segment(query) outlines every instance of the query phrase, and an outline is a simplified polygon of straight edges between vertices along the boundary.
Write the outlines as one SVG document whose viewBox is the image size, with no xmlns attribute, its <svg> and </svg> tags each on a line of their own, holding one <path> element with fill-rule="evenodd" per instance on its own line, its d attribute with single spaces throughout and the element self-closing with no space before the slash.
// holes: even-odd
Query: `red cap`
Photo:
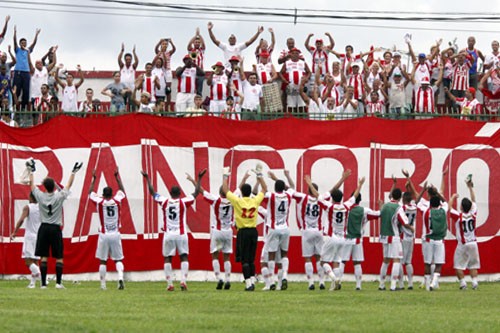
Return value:
<svg viewBox="0 0 500 333">
<path fill-rule="evenodd" d="M 476 89 L 472 87 L 469 87 L 468 90 L 473 96 L 474 97 L 475 97 L 476 91 Z"/>
<path fill-rule="evenodd" d="M 316 39 L 315 43 L 323 43 L 323 39 Z"/>
<path fill-rule="evenodd" d="M 223 62 L 218 61 L 220 62 L 217 62 L 217 63 L 212 66 L 214 67 L 223 67 L 225 66 L 221 63 Z"/>
<path fill-rule="evenodd" d="M 293 49 L 289 50 L 289 53 L 296 52 L 300 53 L 300 50 L 296 48 L 291 48 Z"/>
<path fill-rule="evenodd" d="M 259 56 L 262 57 L 266 58 L 270 56 L 269 52 L 268 52 L 264 50 L 265 51 L 260 52 Z"/>
<path fill-rule="evenodd" d="M 420 82 L 422 84 L 430 84 L 430 81 L 428 77 L 424 77 Z"/>
<path fill-rule="evenodd" d="M 229 62 L 234 61 L 240 62 L 239 61 L 241 60 L 236 56 L 232 56 L 229 60 Z"/>
</svg>

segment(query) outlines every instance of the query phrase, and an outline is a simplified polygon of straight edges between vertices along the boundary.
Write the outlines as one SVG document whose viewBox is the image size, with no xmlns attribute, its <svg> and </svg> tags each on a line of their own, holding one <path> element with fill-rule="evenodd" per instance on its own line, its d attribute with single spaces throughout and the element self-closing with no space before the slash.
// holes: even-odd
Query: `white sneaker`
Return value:
<svg viewBox="0 0 500 333">
<path fill-rule="evenodd" d="M 61 284 L 56 284 L 55 287 L 57 289 L 67 289 Z"/>
<path fill-rule="evenodd" d="M 40 286 L 41 289 L 47 289 L 47 286 Z"/>
<path fill-rule="evenodd" d="M 35 282 L 30 282 L 30 284 L 26 287 L 29 289 L 34 289 L 36 286 Z"/>
<path fill-rule="evenodd" d="M 270 286 L 265 286 L 265 287 L 261 289 L 264 291 L 270 291 L 271 290 Z"/>
<path fill-rule="evenodd" d="M 101 285 L 100 289 L 103 290 L 107 290 L 106 285 Z"/>
</svg>

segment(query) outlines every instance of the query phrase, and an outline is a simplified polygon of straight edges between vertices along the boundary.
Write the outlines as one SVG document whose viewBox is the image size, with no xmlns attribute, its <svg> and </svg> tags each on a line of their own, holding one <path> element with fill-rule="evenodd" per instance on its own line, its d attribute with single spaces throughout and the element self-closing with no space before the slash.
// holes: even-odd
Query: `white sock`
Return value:
<svg viewBox="0 0 500 333">
<path fill-rule="evenodd" d="M 411 264 L 407 264 L 406 267 L 407 274 L 408 280 L 408 287 L 413 287 L 413 276 L 414 272 L 413 265 Z"/>
<path fill-rule="evenodd" d="M 172 283 L 172 267 L 171 263 L 165 263 L 164 266 L 164 271 L 166 279 L 169 285 L 173 284 Z"/>
<path fill-rule="evenodd" d="M 424 277 L 424 281 L 425 287 L 428 291 L 430 285 L 431 275 L 429 274 L 425 274 Z"/>
<path fill-rule="evenodd" d="M 339 279 L 342 280 L 344 274 L 345 264 L 344 262 L 341 262 L 339 266 L 340 274 Z"/>
<path fill-rule="evenodd" d="M 32 263 L 29 267 L 29 268 L 31 272 L 31 283 L 35 283 L 37 279 L 41 278 L 40 277 L 40 270 L 38 266 L 34 263 Z"/>
<path fill-rule="evenodd" d="M 313 284 L 314 283 L 313 276 L 314 272 L 312 262 L 305 262 L 305 271 L 306 275 L 309 285 Z"/>
<path fill-rule="evenodd" d="M 400 267 L 398 277 L 398 287 L 400 288 L 404 288 L 404 271 L 403 264 L 400 263 Z"/>
<path fill-rule="evenodd" d="M 396 289 L 396 285 L 398 281 L 398 276 L 399 278 L 401 264 L 398 262 L 393 262 L 391 273 L 391 290 L 395 290 Z"/>
<path fill-rule="evenodd" d="M 324 274 L 325 276 L 324 270 L 322 266 L 320 261 L 317 261 L 316 264 L 317 273 L 319 278 L 319 282 L 320 284 L 324 284 Z"/>
<path fill-rule="evenodd" d="M 282 258 L 281 262 L 282 266 L 282 279 L 287 279 L 289 266 L 289 261 L 288 257 L 284 257 L 286 258 Z"/>
<path fill-rule="evenodd" d="M 283 278 L 283 269 L 278 269 L 277 276 L 279 284 L 280 286 L 281 284 L 281 282 Z"/>
<path fill-rule="evenodd" d="M 116 263 L 116 269 L 118 274 L 118 278 L 119 280 L 123 280 L 124 272 L 124 266 L 122 262 L 121 261 Z"/>
<path fill-rule="evenodd" d="M 105 286 L 106 282 L 106 276 L 107 266 L 102 264 L 99 267 L 99 273 L 101 284 L 101 286 Z"/>
<path fill-rule="evenodd" d="M 464 278 L 463 278 L 459 280 L 461 288 L 463 286 L 466 286 L 466 283 Z"/>
<path fill-rule="evenodd" d="M 182 261 L 181 264 L 181 282 L 184 282 L 185 284 L 188 274 L 189 266 L 189 262 L 187 261 Z"/>
<path fill-rule="evenodd" d="M 325 263 L 323 266 L 323 267 L 325 274 L 329 276 L 332 281 L 334 281 L 336 278 L 331 267 L 328 263 Z"/>
<path fill-rule="evenodd" d="M 276 265 L 274 260 L 270 261 L 268 261 L 268 267 L 271 281 L 273 281 L 270 283 L 274 283 L 275 267 Z"/>
<path fill-rule="evenodd" d="M 434 273 L 433 276 L 431 284 L 434 287 L 436 287 L 438 283 L 438 278 L 439 280 L 440 273 Z"/>
<path fill-rule="evenodd" d="M 390 264 L 383 262 L 381 266 L 379 279 L 380 285 L 380 286 L 384 286 L 385 284 L 385 282 L 388 266 Z"/>
<path fill-rule="evenodd" d="M 473 277 L 472 280 L 472 286 L 477 286 L 478 284 L 478 282 L 477 277 Z"/>
<path fill-rule="evenodd" d="M 333 273 L 339 282 L 341 278 L 340 267 L 335 267 L 337 268 L 333 268 Z"/>
<path fill-rule="evenodd" d="M 262 267 L 261 269 L 261 273 L 263 277 L 265 284 L 266 287 L 269 287 L 271 285 L 270 274 L 268 267 Z"/>
<path fill-rule="evenodd" d="M 227 282 L 231 281 L 230 280 L 230 277 L 232 268 L 231 263 L 230 261 L 224 261 L 225 280 Z"/>
<path fill-rule="evenodd" d="M 354 270 L 356 282 L 356 288 L 360 288 L 361 290 L 362 276 L 362 268 L 361 264 L 357 264 L 359 265 L 354 265 Z"/>
<path fill-rule="evenodd" d="M 252 282 L 250 278 L 249 278 L 245 280 L 246 288 L 248 288 L 252 286 Z"/>
<path fill-rule="evenodd" d="M 213 269 L 215 276 L 215 277 L 217 281 L 220 280 L 220 265 L 219 260 L 215 259 L 213 259 L 212 262 Z"/>
</svg>

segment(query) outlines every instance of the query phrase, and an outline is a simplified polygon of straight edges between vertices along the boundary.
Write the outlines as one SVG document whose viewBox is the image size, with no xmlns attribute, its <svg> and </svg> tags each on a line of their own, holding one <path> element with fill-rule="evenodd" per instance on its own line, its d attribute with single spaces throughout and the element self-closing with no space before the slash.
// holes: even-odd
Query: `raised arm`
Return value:
<svg viewBox="0 0 500 333">
<path fill-rule="evenodd" d="M 310 45 L 310 40 L 314 34 L 310 33 L 307 37 L 304 43 L 304 45 L 307 51 L 309 52 L 311 50 Z"/>
<path fill-rule="evenodd" d="M 80 65 L 77 65 L 77 71 L 79 75 L 79 80 L 76 84 L 75 82 L 75 88 L 77 88 L 77 89 L 83 84 L 84 80 L 83 71 L 81 69 Z"/>
<path fill-rule="evenodd" d="M 48 73 L 49 71 L 50 73 L 55 66 L 57 62 L 57 59 L 56 52 L 58 48 L 57 44 L 56 46 L 54 46 L 50 49 L 52 53 L 52 60 L 47 66 Z M 43 63 L 43 60 L 42 61 Z"/>
<path fill-rule="evenodd" d="M 36 29 L 35 37 L 34 38 L 32 43 L 29 47 L 29 51 L 32 52 L 37 42 L 38 37 L 39 33 L 40 35 L 41 29 L 37 28 L 39 29 Z"/>
<path fill-rule="evenodd" d="M 17 27 L 15 24 L 14 28 L 13 39 L 14 51 L 15 53 L 18 47 L 17 38 Z"/>
<path fill-rule="evenodd" d="M 192 196 L 196 198 L 199 193 L 200 193 L 201 189 L 201 180 L 207 171 L 207 169 L 203 169 L 198 173 L 198 177 L 197 182 L 193 185 L 195 185 L 195 190 L 192 194 Z"/>
<path fill-rule="evenodd" d="M 306 175 L 304 178 L 304 180 L 308 186 L 309 190 L 313 197 L 317 198 L 319 197 L 319 193 L 313 185 L 311 180 L 310 175 Z"/>
<path fill-rule="evenodd" d="M 154 196 L 156 193 L 151 183 L 149 176 L 145 171 L 141 171 L 142 176 L 146 179 L 149 191 L 152 196 Z"/>
<path fill-rule="evenodd" d="M 331 192 L 332 192 L 339 189 L 340 187 L 344 182 L 351 174 L 351 170 L 350 169 L 346 169 L 348 170 L 344 171 L 340 179 L 339 180 L 330 191 Z"/>
<path fill-rule="evenodd" d="M 468 189 L 469 187 L 470 196 L 470 200 L 475 203 L 476 202 L 475 193 L 473 189 L 473 184 L 472 180 L 470 180 L 466 182 Z"/>
<path fill-rule="evenodd" d="M 220 41 L 216 38 L 212 30 L 213 28 L 213 24 L 212 22 L 208 22 L 208 25 L 207 25 L 210 38 L 215 45 L 218 46 L 220 45 Z"/>
<path fill-rule="evenodd" d="M 121 49 L 117 59 L 118 63 L 120 69 L 123 68 L 124 64 L 122 58 L 123 60 L 124 49 L 125 47 L 123 42 L 122 41 L 121 48 Z"/>
<path fill-rule="evenodd" d="M 96 177 L 96 169 L 93 169 L 92 173 L 92 177 L 90 186 L 89 191 L 89 196 L 94 190 L 95 183 Z"/>
<path fill-rule="evenodd" d="M 2 31 L 0 34 L 0 37 L 4 37 L 7 31 L 8 25 L 8 23 L 10 19 L 10 15 L 7 15 L 5 19 L 5 23 Z"/>
<path fill-rule="evenodd" d="M 329 45 L 326 48 L 330 50 L 332 50 L 335 45 L 334 39 L 333 38 L 329 32 L 327 32 L 324 34 L 328 37 L 329 41 Z"/>
<path fill-rule="evenodd" d="M 136 47 L 134 44 L 132 52 L 134 59 L 133 68 L 136 69 L 137 69 L 137 68 L 139 64 L 139 59 L 136 52 Z"/>
<path fill-rule="evenodd" d="M 291 178 L 289 170 L 285 169 L 284 172 L 285 177 L 286 177 L 290 188 L 295 189 L 295 185 L 292 178 Z"/>
<path fill-rule="evenodd" d="M 83 165 L 83 163 L 81 162 L 76 162 L 73 167 L 70 177 L 65 188 L 66 189 L 69 191 L 72 186 L 74 181 L 75 175 L 81 168 Z"/>
<path fill-rule="evenodd" d="M 8 51 L 10 56 L 12 60 L 11 62 L 11 66 L 13 66 L 17 63 L 17 59 L 13 53 L 12 52 L 11 45 L 8 46 Z"/>
<path fill-rule="evenodd" d="M 257 39 L 259 35 L 263 32 L 264 28 L 261 26 L 259 26 L 255 35 L 252 36 L 249 40 L 245 42 L 245 44 L 247 47 L 254 43 Z"/>
<path fill-rule="evenodd" d="M 59 77 L 59 69 L 61 68 L 57 67 L 56 68 L 56 72 L 54 76 L 54 78 L 58 85 L 59 84 L 63 89 L 67 86 L 66 85 Z"/>
<path fill-rule="evenodd" d="M 119 172 L 119 169 L 117 168 L 114 173 L 115 178 L 117 182 L 119 190 L 122 190 L 120 191 L 125 192 L 125 190 L 122 182 L 121 179 Z"/>
<path fill-rule="evenodd" d="M 274 50 L 276 40 L 275 38 L 275 34 L 273 29 L 271 28 L 269 28 L 268 31 L 270 32 L 271 36 L 271 41 L 270 50 Z"/>
<path fill-rule="evenodd" d="M 446 182 L 446 178 L 448 174 L 449 170 L 447 166 L 443 171 L 442 174 L 442 179 L 440 189 L 438 195 L 440 195 L 441 198 L 444 202 L 444 194 Z"/>
<path fill-rule="evenodd" d="M 358 185 L 353 195 L 356 198 L 359 194 L 365 181 L 365 177 L 363 177 L 358 180 Z"/>
<path fill-rule="evenodd" d="M 392 174 L 392 178 L 393 182 L 389 193 L 389 198 L 392 199 L 392 193 L 393 191 L 396 187 L 397 181 L 396 177 L 393 175 Z"/>
<path fill-rule="evenodd" d="M 454 193 L 450 198 L 448 202 L 448 208 L 449 206 L 451 210 L 451 207 L 453 207 L 455 200 L 460 196 L 456 193 Z"/>
<path fill-rule="evenodd" d="M 173 55 L 176 51 L 176 47 L 173 42 L 172 38 L 168 39 L 168 41 L 170 44 L 172 48 L 170 52 L 170 55 Z"/>
<path fill-rule="evenodd" d="M 246 171 L 246 172 L 239 184 L 238 188 L 241 188 L 246 182 L 250 176 L 250 175 L 249 171 Z"/>
<path fill-rule="evenodd" d="M 408 41 L 407 43 L 409 52 L 413 63 L 417 61 L 416 57 L 410 42 Z"/>
<path fill-rule="evenodd" d="M 267 185 L 262 175 L 263 174 L 258 174 L 257 177 L 257 181 L 261 187 L 261 192 L 265 194 L 267 191 Z"/>
</svg>

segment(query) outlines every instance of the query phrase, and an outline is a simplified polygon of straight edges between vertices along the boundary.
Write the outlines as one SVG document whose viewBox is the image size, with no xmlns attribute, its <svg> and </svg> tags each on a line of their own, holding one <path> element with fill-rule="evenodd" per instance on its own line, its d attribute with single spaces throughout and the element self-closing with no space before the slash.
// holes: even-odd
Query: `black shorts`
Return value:
<svg viewBox="0 0 500 333">
<path fill-rule="evenodd" d="M 43 222 L 40 227 L 38 232 L 36 246 L 35 255 L 41 257 L 48 257 L 51 250 L 52 257 L 58 259 L 63 259 L 63 240 L 61 228 L 59 225 L 48 224 Z"/>
<path fill-rule="evenodd" d="M 257 245 L 258 237 L 258 233 L 256 228 L 244 228 L 238 230 L 237 237 L 237 257 L 239 256 L 241 263 L 254 263 L 256 254 Z"/>
</svg>

